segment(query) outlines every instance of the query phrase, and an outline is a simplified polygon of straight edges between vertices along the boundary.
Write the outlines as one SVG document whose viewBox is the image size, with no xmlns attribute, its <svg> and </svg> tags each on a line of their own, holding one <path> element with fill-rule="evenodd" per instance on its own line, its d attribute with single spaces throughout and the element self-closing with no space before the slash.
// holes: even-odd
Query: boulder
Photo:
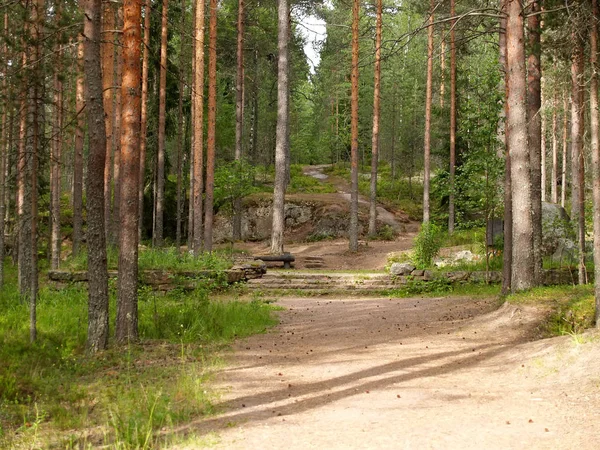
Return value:
<svg viewBox="0 0 600 450">
<path fill-rule="evenodd" d="M 478 258 L 470 251 L 468 250 L 463 250 L 458 252 L 453 256 L 453 257 L 454 262 L 471 262 Z"/>
<path fill-rule="evenodd" d="M 409 263 L 393 263 L 390 268 L 390 273 L 391 275 L 400 276 L 410 275 L 416 268 L 413 264 Z"/>
<path fill-rule="evenodd" d="M 575 257 L 576 247 L 576 240 L 573 228 L 568 215 L 564 208 L 557 204 L 544 202 L 542 204 L 542 243 L 541 248 L 543 256 L 548 256 L 552 255 L 553 259 L 566 259 Z"/>
</svg>

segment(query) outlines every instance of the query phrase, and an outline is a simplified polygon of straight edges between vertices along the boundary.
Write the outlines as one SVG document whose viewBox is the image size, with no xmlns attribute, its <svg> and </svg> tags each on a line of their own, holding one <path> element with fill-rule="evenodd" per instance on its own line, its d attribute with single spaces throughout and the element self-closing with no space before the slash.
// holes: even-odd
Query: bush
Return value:
<svg viewBox="0 0 600 450">
<path fill-rule="evenodd" d="M 437 256 L 441 248 L 443 241 L 442 235 L 439 227 L 431 222 L 427 222 L 422 225 L 421 229 L 414 242 L 414 247 L 412 255 L 412 260 L 416 267 L 423 269 L 432 266 L 433 258 Z"/>
</svg>

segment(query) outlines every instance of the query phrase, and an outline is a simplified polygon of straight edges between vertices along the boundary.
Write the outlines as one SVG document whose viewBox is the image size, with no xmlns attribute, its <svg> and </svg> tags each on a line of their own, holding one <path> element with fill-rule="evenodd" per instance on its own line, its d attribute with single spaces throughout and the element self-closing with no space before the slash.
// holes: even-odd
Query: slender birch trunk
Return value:
<svg viewBox="0 0 600 450">
<path fill-rule="evenodd" d="M 563 92 L 563 125 L 562 148 L 562 156 L 561 179 L 561 206 L 565 208 L 567 189 L 567 172 L 568 150 L 568 118 L 567 97 L 565 92 Z"/>
<path fill-rule="evenodd" d="M 558 109 L 557 91 L 555 90 L 553 98 L 552 125 L 552 160 L 551 183 L 551 201 L 556 204 L 558 203 L 558 150 L 557 127 L 557 107 Z"/>
</svg>

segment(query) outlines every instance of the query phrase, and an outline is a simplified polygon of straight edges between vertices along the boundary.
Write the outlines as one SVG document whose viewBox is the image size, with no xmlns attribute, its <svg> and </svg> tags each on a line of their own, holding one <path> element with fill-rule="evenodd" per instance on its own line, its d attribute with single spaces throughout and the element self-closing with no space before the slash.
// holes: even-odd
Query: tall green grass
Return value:
<svg viewBox="0 0 600 450">
<path fill-rule="evenodd" d="M 228 250 L 219 250 L 195 256 L 187 252 L 178 253 L 174 248 L 169 248 L 165 249 L 140 249 L 138 261 L 140 270 L 161 270 L 184 271 L 217 270 L 224 270 L 230 268 L 232 264 L 231 252 Z M 70 270 L 87 270 L 87 255 L 86 251 L 82 251 L 77 257 L 72 257 L 66 260 L 62 265 L 63 268 Z M 108 269 L 116 270 L 118 267 L 118 250 L 113 247 L 109 247 L 107 251 Z"/>
<path fill-rule="evenodd" d="M 213 300 L 209 289 L 196 290 L 189 295 L 176 291 L 163 295 L 144 289 L 139 292 L 139 317 L 140 343 L 124 347 L 116 347 L 97 355 L 88 355 L 85 351 L 87 327 L 87 292 L 83 286 L 74 285 L 59 289 L 48 286 L 41 287 L 38 308 L 38 342 L 30 344 L 28 332 L 28 305 L 20 301 L 16 286 L 16 275 L 13 266 L 6 265 L 7 285 L 0 292 L 0 449 L 20 445 L 28 447 L 44 447 L 51 444 L 47 436 L 60 435 L 58 446 L 95 446 L 101 444 L 124 448 L 150 448 L 158 445 L 156 430 L 214 411 L 214 396 L 206 386 L 206 381 L 219 361 L 219 352 L 236 338 L 263 332 L 276 323 L 271 305 L 258 301 Z M 111 290 L 111 329 L 115 321 L 114 286 Z M 72 436 L 65 430 L 82 430 Z M 85 430 L 93 430 L 92 436 L 85 437 Z"/>
</svg>

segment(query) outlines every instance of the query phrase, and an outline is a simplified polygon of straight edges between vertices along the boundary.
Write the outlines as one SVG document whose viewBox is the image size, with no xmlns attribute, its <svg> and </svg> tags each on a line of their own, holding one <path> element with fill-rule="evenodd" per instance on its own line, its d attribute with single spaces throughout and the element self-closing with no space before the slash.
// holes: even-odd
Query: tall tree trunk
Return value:
<svg viewBox="0 0 600 450">
<path fill-rule="evenodd" d="M 216 51 L 217 43 L 217 15 L 218 11 L 217 0 L 210 0 L 209 42 L 208 84 L 207 138 L 207 157 L 206 178 L 204 240 L 204 249 L 210 253 L 212 250 L 213 218 L 214 173 L 215 165 L 216 127 L 216 65 L 217 55 Z"/>
<path fill-rule="evenodd" d="M 381 40 L 382 18 L 382 0 L 376 0 L 376 28 L 375 51 L 374 84 L 373 118 L 372 135 L 372 150 L 371 169 L 370 194 L 369 236 L 375 236 L 377 233 L 376 225 L 377 213 L 377 183 L 379 148 L 379 133 L 380 111 L 380 94 L 381 72 Z"/>
<path fill-rule="evenodd" d="M 590 61 L 592 66 L 590 84 L 590 114 L 591 136 L 592 165 L 593 179 L 593 203 L 594 209 L 593 228 L 594 238 L 593 242 L 594 270 L 595 324 L 597 328 L 600 328 L 600 144 L 599 129 L 600 125 L 598 105 L 598 78 L 597 74 L 598 54 L 598 41 L 597 22 L 599 18 L 599 14 L 597 0 L 592 0 L 592 8 L 593 12 L 591 20 L 590 33 Z"/>
<path fill-rule="evenodd" d="M 203 136 L 204 78 L 204 0 L 196 0 L 195 27 L 195 61 L 193 99 L 194 97 L 194 118 L 193 131 L 194 135 L 193 162 L 194 167 L 193 186 L 193 249 L 196 256 L 201 252 L 202 248 L 203 229 L 202 224 L 203 211 L 202 196 L 204 186 L 203 181 Z"/>
<path fill-rule="evenodd" d="M 539 21 L 540 4 L 539 0 L 533 0 L 530 5 L 531 9 L 527 21 L 529 54 L 527 68 L 527 106 L 529 153 L 531 168 L 531 210 L 533 225 L 533 256 L 535 283 L 540 285 L 542 270 L 541 240 L 542 228 L 541 214 L 542 196 L 541 188 L 542 180 L 541 173 L 542 149 L 541 91 L 541 62 L 540 19 Z"/>
<path fill-rule="evenodd" d="M 244 43 L 244 0 L 238 0 L 237 42 L 237 63 L 236 86 L 236 123 L 235 146 L 235 160 L 240 161 L 242 157 L 243 146 L 242 139 L 243 141 L 244 97 L 244 51 L 243 47 Z M 234 198 L 234 205 L 233 230 L 233 241 L 241 240 L 242 210 L 242 198 Z"/>
<path fill-rule="evenodd" d="M 451 233 L 454 231 L 455 221 L 455 179 L 456 154 L 456 48 L 455 33 L 456 19 L 451 20 L 450 39 L 450 128 L 450 158 L 449 181 L 449 201 L 448 206 L 449 210 L 448 223 L 448 232 Z M 455 0 L 450 0 L 450 13 L 451 17 L 455 17 Z"/>
<path fill-rule="evenodd" d="M 123 63 L 121 95 L 123 99 L 121 141 L 121 159 L 122 181 L 120 217 L 121 227 L 119 243 L 119 265 L 116 334 L 117 342 L 126 343 L 138 340 L 137 286 L 138 282 L 138 212 L 139 148 L 141 97 L 141 0 L 123 0 Z"/>
<path fill-rule="evenodd" d="M 120 206 L 121 184 L 120 164 L 121 152 L 121 131 L 122 97 L 121 91 L 123 62 L 123 41 L 121 33 L 116 33 L 115 58 L 115 86 L 114 109 L 114 125 L 112 138 L 113 142 L 112 146 L 114 155 L 113 176 L 113 207 L 111 216 L 112 220 L 111 229 L 109 235 L 111 244 L 115 244 L 119 242 L 120 228 Z M 123 21 L 123 12 L 121 8 L 117 6 L 117 19 L 116 28 L 121 30 Z"/>
<path fill-rule="evenodd" d="M 289 52 L 288 44 L 289 40 L 289 7 L 288 0 L 278 0 L 278 66 L 277 89 L 277 117 L 275 159 L 275 178 L 273 202 L 272 224 L 271 253 L 276 254 L 282 254 L 284 250 L 285 213 L 285 196 L 287 181 L 287 164 L 289 137 Z"/>
<path fill-rule="evenodd" d="M 553 98 L 552 117 L 552 160 L 551 183 L 551 201 L 556 204 L 558 203 L 558 150 L 557 127 L 557 107 L 558 109 L 557 91 L 555 90 Z"/>
<path fill-rule="evenodd" d="M 445 76 L 446 64 L 445 60 L 446 54 L 446 45 L 445 30 L 442 28 L 440 31 L 441 38 L 440 49 L 440 90 L 439 95 L 440 105 L 440 109 L 444 110 L 443 109 L 445 105 Z"/>
<path fill-rule="evenodd" d="M 103 85 L 101 63 L 101 17 L 102 5 L 101 0 L 85 0 L 83 4 L 84 12 L 84 43 L 85 97 L 88 121 L 89 151 L 87 162 L 87 233 L 88 255 L 88 328 L 87 347 L 89 351 L 96 352 L 107 348 L 109 332 L 109 313 L 108 282 L 104 212 L 104 173 L 106 154 L 106 131 L 104 121 Z"/>
<path fill-rule="evenodd" d="M 85 107 L 84 62 L 84 38 L 82 34 L 78 34 L 77 67 L 78 68 L 76 84 L 76 108 L 77 120 L 75 140 L 73 172 L 73 245 L 72 252 L 73 256 L 77 256 L 80 250 L 82 239 L 83 217 L 83 151 L 84 147 Z"/>
<path fill-rule="evenodd" d="M 184 131 L 183 101 L 185 80 L 184 69 L 184 40 L 181 34 L 179 62 L 179 84 L 178 119 L 177 144 L 177 189 L 176 234 L 176 247 L 177 253 L 181 253 L 182 227 L 183 201 L 182 197 L 183 159 Z M 185 30 L 185 14 L 181 13 L 181 30 Z M 181 11 L 185 12 L 185 0 L 181 0 Z"/>
<path fill-rule="evenodd" d="M 4 270 L 5 248 L 5 241 L 4 236 L 5 232 L 6 190 L 6 173 L 10 144 L 8 128 L 11 126 L 8 119 L 8 110 L 12 107 L 6 79 L 7 77 L 6 73 L 8 69 L 8 53 L 6 41 L 2 44 L 2 53 L 1 58 L 3 76 L 2 81 L 2 90 L 4 97 L 5 105 L 2 111 L 1 126 L 0 153 L 0 289 L 4 288 Z M 8 12 L 4 12 L 4 36 L 8 36 Z"/>
<path fill-rule="evenodd" d="M 583 117 L 582 113 L 583 103 L 583 85 L 582 81 L 584 61 L 583 60 L 583 44 L 577 33 L 573 32 L 572 36 L 573 40 L 573 55 L 571 68 L 572 86 L 571 117 L 571 143 L 572 171 L 573 184 L 572 189 L 572 220 L 576 219 L 578 234 L 579 263 L 578 280 L 579 284 L 586 284 L 585 258 L 585 222 L 584 199 L 584 165 L 583 144 L 582 140 L 583 134 Z"/>
<path fill-rule="evenodd" d="M 113 141 L 113 131 L 114 112 L 113 108 L 114 88 L 114 60 L 115 48 L 114 44 L 115 12 L 113 6 L 110 2 L 104 2 L 102 14 L 102 43 L 101 47 L 102 55 L 102 66 L 103 96 L 105 116 L 106 138 L 106 153 L 104 173 L 104 215 L 105 225 L 104 230 L 108 239 L 110 231 L 111 217 L 112 165 Z"/>
<path fill-rule="evenodd" d="M 54 96 L 53 100 L 54 114 L 52 126 L 52 141 L 50 162 L 51 172 L 50 176 L 51 184 L 51 202 L 50 207 L 51 229 L 51 259 L 50 263 L 51 269 L 58 269 L 60 262 L 61 245 L 60 210 L 61 178 L 61 157 L 63 141 L 62 130 L 62 115 L 63 111 L 62 102 L 63 89 L 62 74 L 61 32 L 59 31 L 57 37 L 58 44 L 55 49 L 54 72 L 53 80 Z M 56 6 L 56 20 L 58 24 L 61 19 L 61 6 L 59 2 Z"/>
<path fill-rule="evenodd" d="M 28 240 L 31 234 L 31 219 L 28 206 L 30 202 L 29 165 L 30 158 L 27 149 L 28 109 L 29 76 L 25 76 L 22 80 L 22 85 L 20 94 L 19 117 L 19 138 L 17 172 L 17 198 L 18 230 L 18 285 L 21 298 L 24 301 L 28 301 L 28 296 L 31 285 L 32 258 L 31 253 L 31 248 Z M 22 60 L 22 68 L 27 75 L 30 70 L 26 68 L 28 63 L 27 51 L 23 49 Z M 25 28 L 24 33 L 28 32 Z"/>
<path fill-rule="evenodd" d="M 500 21 L 499 48 L 499 55 L 500 65 L 504 74 L 504 89 L 505 93 L 504 110 L 504 137 L 503 135 L 505 158 L 504 193 L 504 215 L 503 234 L 504 238 L 503 249 L 502 295 L 507 295 L 511 292 L 512 274 L 512 254 L 513 250 L 512 243 L 513 242 L 512 229 L 513 218 L 512 211 L 512 193 L 511 170 L 511 160 L 508 136 L 509 130 L 505 122 L 508 115 L 508 98 L 509 94 L 507 81 L 508 76 L 507 55 L 507 20 L 506 16 L 507 6 L 507 0 L 501 0 L 501 7 L 502 15 Z"/>
<path fill-rule="evenodd" d="M 513 221 L 513 229 L 512 280 L 511 287 L 513 291 L 528 289 L 535 285 L 535 279 L 533 249 L 533 236 L 534 230 L 532 214 L 532 197 L 531 164 L 528 146 L 526 95 L 527 96 L 523 19 L 521 2 L 517 0 L 508 0 L 507 7 L 507 68 L 508 109 L 506 122 L 508 146 L 510 150 L 512 187 L 519 186 L 519 189 L 512 189 Z"/>
<path fill-rule="evenodd" d="M 435 9 L 434 0 L 430 0 L 430 6 L 428 32 L 427 51 L 427 74 L 426 89 L 425 112 L 424 154 L 424 169 L 423 192 L 423 223 L 430 221 L 430 162 L 431 140 L 431 118 L 432 96 L 433 68 L 434 25 L 434 11 Z"/>
<path fill-rule="evenodd" d="M 567 176 L 568 144 L 568 118 L 567 97 L 565 92 L 563 92 L 563 125 L 562 148 L 562 156 L 561 179 L 561 205 L 564 209 L 566 203 L 567 183 Z"/>
<path fill-rule="evenodd" d="M 138 198 L 139 219 L 138 220 L 138 240 L 141 241 L 144 215 L 144 198 L 145 176 L 146 153 L 147 145 L 147 113 L 149 54 L 151 18 L 151 0 L 145 0 L 143 48 L 142 71 L 141 104 L 140 159 Z"/>
<path fill-rule="evenodd" d="M 167 58 L 168 16 L 168 0 L 163 0 L 162 7 L 161 38 L 160 63 L 159 105 L 158 134 L 157 173 L 156 203 L 155 208 L 156 220 L 154 232 L 154 242 L 157 247 L 163 247 L 163 238 L 164 228 L 163 223 L 165 192 L 165 153 L 166 137 L 165 133 L 166 119 L 166 84 L 167 66 L 168 62 Z"/>
<path fill-rule="evenodd" d="M 352 56 L 351 79 L 351 198 L 350 213 L 349 236 L 349 250 L 352 252 L 358 252 L 358 147 L 358 98 L 359 94 L 358 90 L 359 74 L 359 22 L 360 4 L 359 0 L 353 0 L 352 7 Z"/>
</svg>

